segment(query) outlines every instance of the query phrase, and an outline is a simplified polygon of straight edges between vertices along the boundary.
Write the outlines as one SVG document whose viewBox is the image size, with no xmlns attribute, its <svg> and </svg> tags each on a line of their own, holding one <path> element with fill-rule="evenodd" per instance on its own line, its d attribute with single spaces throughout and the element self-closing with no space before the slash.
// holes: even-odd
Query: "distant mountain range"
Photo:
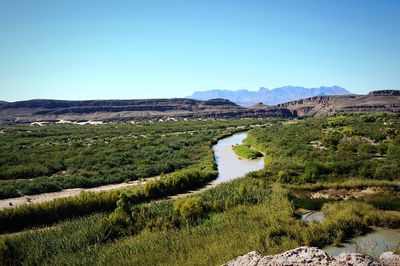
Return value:
<svg viewBox="0 0 400 266">
<path fill-rule="evenodd" d="M 365 95 L 350 94 L 346 95 L 320 95 L 338 93 L 342 90 L 326 90 L 319 87 L 319 95 L 284 103 L 273 106 L 269 106 L 262 104 L 255 104 L 250 107 L 242 107 L 231 101 L 226 99 L 197 100 L 184 98 L 164 99 L 113 100 L 66 101 L 62 100 L 33 100 L 13 102 L 0 102 L 0 125 L 22 123 L 43 122 L 54 123 L 96 121 L 110 122 L 115 121 L 168 120 L 178 118 L 236 118 L 289 117 L 323 115 L 333 115 L 343 112 L 359 112 L 368 113 L 381 112 L 400 113 L 400 90 L 387 90 L 373 91 Z M 304 97 L 310 90 L 305 89 Z M 257 99 L 258 103 L 262 99 Z M 288 94 L 294 91 L 290 90 Z"/>
<path fill-rule="evenodd" d="M 269 90 L 269 89 L 262 87 L 258 91 L 240 90 L 219 90 L 197 91 L 187 98 L 202 100 L 207 100 L 217 98 L 227 99 L 242 106 L 250 106 L 261 102 L 267 105 L 274 105 L 287 102 L 306 98 L 315 96 L 334 95 L 346 95 L 352 93 L 342 87 L 336 86 L 328 87 L 322 86 L 318 88 L 307 88 L 295 86 L 286 86 Z"/>
</svg>

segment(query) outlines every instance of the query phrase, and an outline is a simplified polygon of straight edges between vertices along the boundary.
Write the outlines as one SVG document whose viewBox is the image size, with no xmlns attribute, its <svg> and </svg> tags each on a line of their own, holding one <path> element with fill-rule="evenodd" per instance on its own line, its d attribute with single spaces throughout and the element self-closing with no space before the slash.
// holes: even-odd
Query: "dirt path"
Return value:
<svg viewBox="0 0 400 266">
<path fill-rule="evenodd" d="M 159 178 L 158 175 L 157 177 L 153 177 L 142 180 L 138 180 L 125 183 L 113 184 L 96 187 L 90 188 L 75 188 L 62 190 L 62 191 L 46 193 L 36 195 L 26 196 L 20 196 L 22 197 L 4 199 L 0 200 L 0 209 L 11 208 L 21 205 L 26 204 L 31 204 L 45 202 L 53 200 L 59 198 L 67 197 L 76 196 L 82 192 L 99 192 L 125 188 L 141 185 L 151 180 Z"/>
</svg>

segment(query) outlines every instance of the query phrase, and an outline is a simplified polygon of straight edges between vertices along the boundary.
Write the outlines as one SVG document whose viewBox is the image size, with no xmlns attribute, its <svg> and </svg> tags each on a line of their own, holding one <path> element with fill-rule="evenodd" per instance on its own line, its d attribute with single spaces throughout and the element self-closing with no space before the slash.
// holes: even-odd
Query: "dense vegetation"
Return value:
<svg viewBox="0 0 400 266">
<path fill-rule="evenodd" d="M 370 226 L 383 226 L 400 229 L 399 195 L 400 163 L 400 119 L 399 115 L 379 114 L 366 115 L 358 114 L 343 114 L 335 117 L 323 117 L 284 121 L 269 121 L 269 126 L 250 130 L 244 146 L 256 148 L 265 154 L 265 169 L 194 195 L 163 200 L 167 196 L 201 186 L 216 176 L 210 144 L 220 137 L 240 129 L 238 125 L 249 122 L 231 120 L 212 123 L 207 127 L 201 122 L 189 121 L 187 127 L 197 128 L 199 134 L 205 132 L 203 141 L 198 142 L 202 154 L 182 169 L 134 189 L 115 192 L 110 202 L 118 207 L 110 214 L 103 213 L 62 222 L 46 229 L 36 229 L 0 237 L 0 264 L 11 265 L 49 264 L 68 265 L 116 264 L 125 265 L 219 265 L 252 250 L 257 250 L 263 254 L 273 254 L 302 245 L 323 246 L 330 244 L 338 244 L 349 238 L 368 232 Z M 0 212 L 0 228 L 10 226 L 9 230 L 22 228 L 28 225 L 39 225 L 46 215 L 51 216 L 53 211 L 63 213 L 65 205 L 61 200 L 57 206 L 39 208 L 34 205 Z M 321 222 L 306 223 L 298 217 L 305 210 L 322 210 L 326 218 Z M 95 209 L 91 211 L 83 210 L 80 214 L 65 217 L 72 217 L 99 211 Z M 162 126 L 147 125 L 162 132 Z M 187 133 L 185 141 L 190 140 L 192 135 Z M 358 193 L 367 189 L 367 194 Z M 49 223 L 59 220 L 54 218 Z M 316 197 L 319 193 L 325 196 Z"/>
<path fill-rule="evenodd" d="M 243 125 L 238 128 L 239 124 L 247 125 L 260 122 L 256 120 L 247 120 L 226 123 L 224 130 L 220 130 L 220 122 L 210 122 L 208 127 L 205 127 L 201 130 L 206 130 L 203 137 L 182 134 L 186 138 L 185 142 L 198 141 L 196 155 L 197 158 L 194 164 L 186 169 L 177 171 L 171 174 L 161 175 L 158 179 L 146 182 L 145 185 L 132 189 L 128 193 L 123 193 L 122 197 L 129 198 L 131 202 L 139 203 L 172 195 L 203 186 L 217 176 L 215 169 L 215 164 L 210 146 L 214 142 L 219 138 L 236 131 L 243 129 Z M 74 197 L 56 199 L 50 202 L 30 205 L 24 205 L 13 208 L 5 209 L 0 211 L 0 232 L 14 231 L 34 226 L 50 224 L 68 218 L 82 216 L 96 212 L 109 211 L 113 210 L 116 206 L 116 202 L 120 194 L 123 190 L 115 190 L 99 193 L 81 193 L 81 195 Z M 191 124 L 195 127 L 205 122 L 197 121 L 192 121 Z M 161 165 L 167 161 L 160 161 Z M 186 146 L 180 149 L 186 149 Z M 157 126 L 155 129 L 160 130 Z"/>
<path fill-rule="evenodd" d="M 256 150 L 255 150 L 250 146 L 246 144 L 242 144 L 240 145 L 236 145 L 232 148 L 235 153 L 239 156 L 246 159 L 255 159 L 263 156 L 262 153 Z"/>
<path fill-rule="evenodd" d="M 266 166 L 263 176 L 282 183 L 297 184 L 315 183 L 321 181 L 331 181 L 335 182 L 348 180 L 350 178 L 384 180 L 398 180 L 400 176 L 400 119 L 399 115 L 379 114 L 373 115 L 352 115 L 327 118 L 311 118 L 285 123 L 276 123 L 267 128 L 251 130 L 247 139 L 247 143 L 266 153 Z"/>
<path fill-rule="evenodd" d="M 83 125 L 18 126 L 1 128 L 3 132 L 0 136 L 0 198 L 8 198 L 23 195 L 30 195 L 77 187 L 93 187 L 106 184 L 117 183 L 149 177 L 171 172 L 193 166 L 208 153 L 210 144 L 222 135 L 245 129 L 252 124 L 260 123 L 260 120 L 245 119 L 241 120 L 217 121 L 171 121 L 163 123 L 156 123 L 146 122 L 135 124 Z"/>
</svg>

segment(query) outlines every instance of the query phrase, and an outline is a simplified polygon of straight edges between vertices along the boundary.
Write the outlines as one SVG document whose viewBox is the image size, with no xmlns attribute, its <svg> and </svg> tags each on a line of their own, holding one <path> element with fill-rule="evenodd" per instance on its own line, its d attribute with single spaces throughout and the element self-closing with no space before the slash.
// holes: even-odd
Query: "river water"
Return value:
<svg viewBox="0 0 400 266">
<path fill-rule="evenodd" d="M 250 172 L 259 170 L 264 167 L 264 159 L 263 157 L 252 160 L 248 160 L 240 158 L 232 149 L 232 145 L 242 144 L 243 140 L 247 137 L 247 132 L 241 132 L 220 140 L 212 147 L 214 154 L 215 160 L 218 166 L 218 170 L 219 174 L 217 178 L 213 183 L 216 184 L 229 181 L 236 178 L 241 177 Z"/>
<path fill-rule="evenodd" d="M 339 247 L 332 245 L 324 247 L 323 250 L 329 254 L 333 256 L 337 256 L 342 252 L 358 252 L 369 255 L 373 257 L 379 257 L 381 253 L 390 250 L 395 250 L 400 243 L 400 232 L 399 230 L 380 227 L 371 227 L 371 232 L 364 235 L 353 238 L 344 243 Z M 315 221 L 322 222 L 324 219 L 324 214 L 320 211 L 305 213 L 302 217 L 303 220 L 309 223 Z"/>
<path fill-rule="evenodd" d="M 335 256 L 345 251 L 348 252 L 358 252 L 363 253 L 369 255 L 373 257 L 379 257 L 381 253 L 389 250 L 392 251 L 396 249 L 400 241 L 400 231 L 393 229 L 378 227 L 372 227 L 372 232 L 365 235 L 356 237 L 345 243 L 341 247 L 329 246 L 323 249 L 329 254 Z"/>
</svg>

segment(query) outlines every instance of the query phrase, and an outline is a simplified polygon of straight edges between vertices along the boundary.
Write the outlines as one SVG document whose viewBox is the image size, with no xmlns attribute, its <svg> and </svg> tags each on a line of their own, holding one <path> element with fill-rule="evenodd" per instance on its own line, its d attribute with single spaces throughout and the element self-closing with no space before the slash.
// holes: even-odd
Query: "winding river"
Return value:
<svg viewBox="0 0 400 266">
<path fill-rule="evenodd" d="M 220 140 L 212 147 L 214 154 L 215 160 L 218 166 L 218 170 L 219 174 L 217 178 L 213 183 L 216 184 L 229 181 L 236 178 L 241 177 L 250 172 L 259 170 L 264 167 L 264 159 L 263 157 L 252 160 L 248 160 L 240 158 L 232 149 L 232 145 L 242 144 L 243 140 L 247 137 L 247 132 L 241 132 L 243 133 L 238 133 Z"/>
<path fill-rule="evenodd" d="M 241 144 L 242 142 L 247 136 L 247 132 L 242 132 L 222 139 L 212 146 L 219 173 L 217 179 L 212 182 L 207 186 L 198 190 L 176 195 L 176 197 L 184 196 L 193 193 L 198 193 L 203 191 L 220 183 L 244 176 L 248 172 L 259 170 L 264 167 L 264 161 L 262 157 L 255 160 L 247 160 L 239 158 L 232 149 L 232 145 Z M 159 178 L 160 177 L 152 177 L 142 181 L 138 180 L 126 183 L 112 184 L 91 188 L 75 188 L 62 190 L 62 191 L 46 193 L 36 195 L 5 199 L 0 200 L 0 209 L 16 207 L 20 205 L 44 202 L 64 197 L 75 196 L 84 191 L 98 192 L 116 189 L 120 189 L 144 184 L 147 181 Z"/>
</svg>

